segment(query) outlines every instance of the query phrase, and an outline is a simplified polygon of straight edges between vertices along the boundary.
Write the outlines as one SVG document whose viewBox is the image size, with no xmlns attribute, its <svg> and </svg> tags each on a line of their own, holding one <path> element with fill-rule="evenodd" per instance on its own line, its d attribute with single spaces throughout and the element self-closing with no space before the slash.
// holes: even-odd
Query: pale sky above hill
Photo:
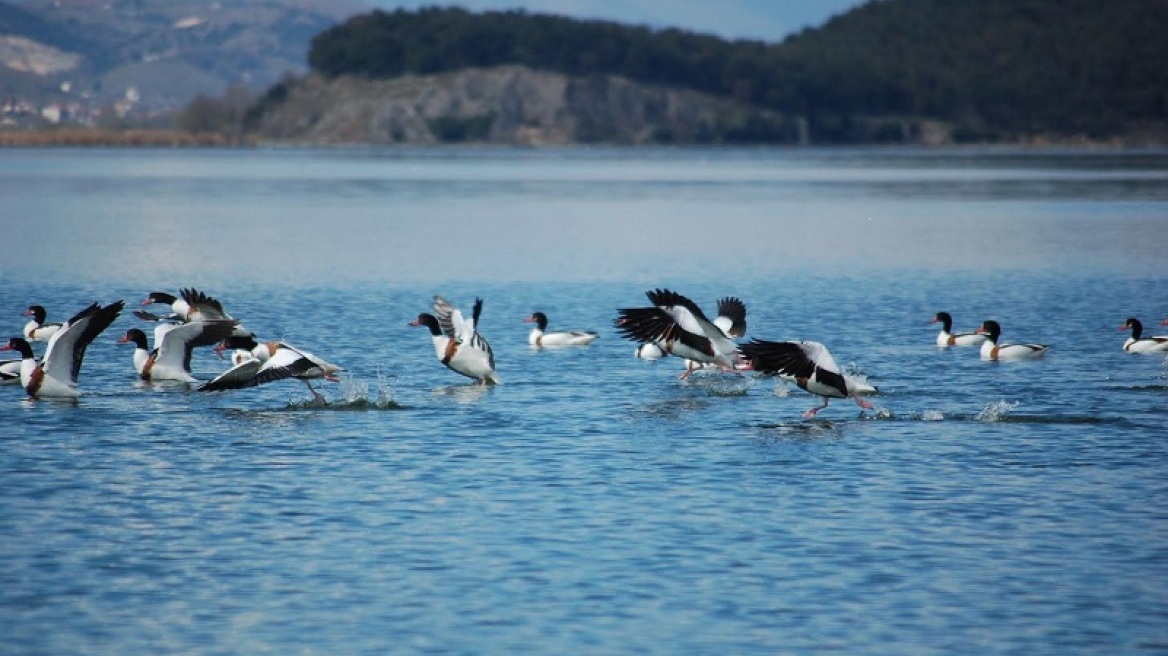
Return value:
<svg viewBox="0 0 1168 656">
<path fill-rule="evenodd" d="M 659 28 L 674 27 L 731 38 L 745 38 L 776 42 L 806 27 L 819 27 L 831 17 L 861 4 L 864 0 L 553 0 L 461 0 L 455 3 L 430 0 L 364 0 L 370 5 L 388 10 L 397 8 L 414 9 L 422 7 L 459 5 L 471 11 L 500 10 L 521 8 L 533 13 L 551 13 L 586 19 L 601 19 Z"/>
</svg>

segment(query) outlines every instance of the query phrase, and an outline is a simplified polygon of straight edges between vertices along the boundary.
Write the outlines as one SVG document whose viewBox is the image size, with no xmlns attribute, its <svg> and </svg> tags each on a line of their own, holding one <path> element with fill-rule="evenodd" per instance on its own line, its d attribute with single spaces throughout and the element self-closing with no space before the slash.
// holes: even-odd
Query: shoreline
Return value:
<svg viewBox="0 0 1168 656">
<path fill-rule="evenodd" d="M 229 135 L 218 133 L 193 133 L 164 129 L 136 129 L 114 130 L 79 128 L 65 128 L 44 130 L 0 131 L 0 147 L 173 147 L 177 148 L 198 147 L 252 147 L 257 143 L 253 137 Z"/>
<path fill-rule="evenodd" d="M 342 148 L 374 146 L 413 148 L 426 147 L 512 147 L 537 148 L 541 146 L 498 141 L 469 141 L 437 144 L 400 142 L 391 144 L 363 142 L 317 141 L 266 139 L 253 135 L 214 133 L 192 133 L 169 129 L 134 128 L 119 130 L 88 128 L 56 128 L 41 130 L 0 130 L 0 148 L 108 147 L 143 148 L 250 148 L 266 146 L 277 147 Z M 984 142 L 953 142 L 931 143 L 922 142 L 886 143 L 778 144 L 774 143 L 740 144 L 598 144 L 594 143 L 558 144 L 554 147 L 581 147 L 614 146 L 635 148 L 665 146 L 684 148 L 691 147 L 716 147 L 746 148 L 763 147 L 790 148 L 864 148 L 868 147 L 922 149 L 1005 148 L 1035 150 L 1066 149 L 1111 151 L 1160 150 L 1168 147 L 1168 143 L 1157 139 L 1132 139 L 1118 138 L 1101 140 L 1075 137 L 1053 138 L 1043 135 L 1025 139 Z"/>
</svg>

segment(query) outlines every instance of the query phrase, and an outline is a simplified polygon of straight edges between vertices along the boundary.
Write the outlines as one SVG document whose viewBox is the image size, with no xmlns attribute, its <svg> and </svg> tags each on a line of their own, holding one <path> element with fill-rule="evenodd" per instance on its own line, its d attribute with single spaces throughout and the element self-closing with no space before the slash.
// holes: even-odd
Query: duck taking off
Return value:
<svg viewBox="0 0 1168 656">
<path fill-rule="evenodd" d="M 861 408 L 872 409 L 873 405 L 858 395 L 864 391 L 858 388 L 853 380 L 844 375 L 828 350 L 822 343 L 811 341 L 798 341 L 778 342 L 755 339 L 741 346 L 741 351 L 750 368 L 765 374 L 780 376 L 795 383 L 798 387 L 823 398 L 823 405 L 810 409 L 803 414 L 804 418 L 813 418 L 821 410 L 827 407 L 831 398 L 852 398 Z"/>
</svg>

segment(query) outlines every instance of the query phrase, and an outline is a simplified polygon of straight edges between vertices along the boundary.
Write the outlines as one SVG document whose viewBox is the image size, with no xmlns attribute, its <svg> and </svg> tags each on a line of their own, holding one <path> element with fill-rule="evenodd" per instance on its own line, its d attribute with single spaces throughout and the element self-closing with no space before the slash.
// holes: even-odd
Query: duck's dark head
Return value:
<svg viewBox="0 0 1168 656">
<path fill-rule="evenodd" d="M 24 359 L 35 357 L 33 351 L 29 343 L 23 337 L 12 337 L 5 346 L 0 347 L 0 351 L 8 351 L 13 350 L 19 352 Z"/>
<path fill-rule="evenodd" d="M 39 305 L 31 305 L 23 314 L 23 316 L 31 316 L 39 324 L 43 324 L 47 318 L 47 313 L 44 307 Z"/>
<path fill-rule="evenodd" d="M 546 330 L 548 321 L 547 317 L 544 313 L 536 311 L 531 316 L 524 320 L 527 323 L 536 323 L 540 331 Z"/>
<path fill-rule="evenodd" d="M 1000 325 L 995 320 L 987 320 L 975 331 L 980 334 L 986 334 L 989 341 L 993 343 L 996 343 L 1001 333 Z"/>
<path fill-rule="evenodd" d="M 1133 317 L 1129 317 L 1123 325 L 1119 327 L 1119 330 L 1131 330 L 1133 339 L 1139 339 L 1142 333 L 1142 322 Z"/>
<path fill-rule="evenodd" d="M 415 321 L 410 322 L 410 326 L 425 326 L 429 328 L 432 335 L 439 336 L 442 334 L 441 328 L 437 319 L 432 314 L 426 313 L 420 313 Z"/>
<path fill-rule="evenodd" d="M 177 297 L 171 294 L 164 292 L 151 292 L 140 304 L 144 306 L 159 303 L 157 304 L 172 305 L 177 299 Z"/>
<path fill-rule="evenodd" d="M 137 328 L 130 328 L 118 341 L 119 344 L 134 343 L 137 347 L 148 351 L 148 343 L 146 334 L 141 330 Z"/>
<path fill-rule="evenodd" d="M 250 351 L 256 348 L 259 344 L 250 333 L 246 335 L 231 335 L 224 339 L 214 348 L 214 351 L 221 359 L 223 351 L 230 349 L 235 350 L 246 350 Z"/>
<path fill-rule="evenodd" d="M 946 332 L 951 332 L 952 318 L 950 314 L 942 311 L 943 312 L 937 312 L 933 319 L 929 323 L 941 323 Z"/>
</svg>

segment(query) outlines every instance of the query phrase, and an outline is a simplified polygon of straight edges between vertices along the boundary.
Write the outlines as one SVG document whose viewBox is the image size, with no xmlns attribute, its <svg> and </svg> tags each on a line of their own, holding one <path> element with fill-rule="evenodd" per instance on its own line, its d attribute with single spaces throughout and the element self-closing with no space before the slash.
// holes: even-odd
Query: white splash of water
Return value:
<svg viewBox="0 0 1168 656">
<path fill-rule="evenodd" d="M 370 382 L 363 379 L 349 378 L 345 379 L 341 382 L 340 393 L 341 403 L 345 405 L 354 405 L 365 404 L 377 408 L 387 408 L 395 405 L 392 390 L 386 381 L 379 376 L 376 382 L 376 389 L 372 392 Z"/>
<path fill-rule="evenodd" d="M 843 374 L 849 386 L 858 393 L 864 395 L 869 395 L 878 393 L 877 388 L 869 382 L 869 376 L 854 362 L 850 362 L 844 370 Z"/>
<path fill-rule="evenodd" d="M 1010 402 L 1003 400 L 989 403 L 976 415 L 975 420 L 987 422 L 994 422 L 1004 420 L 1019 404 L 1019 402 Z"/>
<path fill-rule="evenodd" d="M 942 412 L 938 410 L 926 410 L 921 413 L 920 418 L 923 421 L 940 421 L 944 420 L 944 416 Z"/>
</svg>

